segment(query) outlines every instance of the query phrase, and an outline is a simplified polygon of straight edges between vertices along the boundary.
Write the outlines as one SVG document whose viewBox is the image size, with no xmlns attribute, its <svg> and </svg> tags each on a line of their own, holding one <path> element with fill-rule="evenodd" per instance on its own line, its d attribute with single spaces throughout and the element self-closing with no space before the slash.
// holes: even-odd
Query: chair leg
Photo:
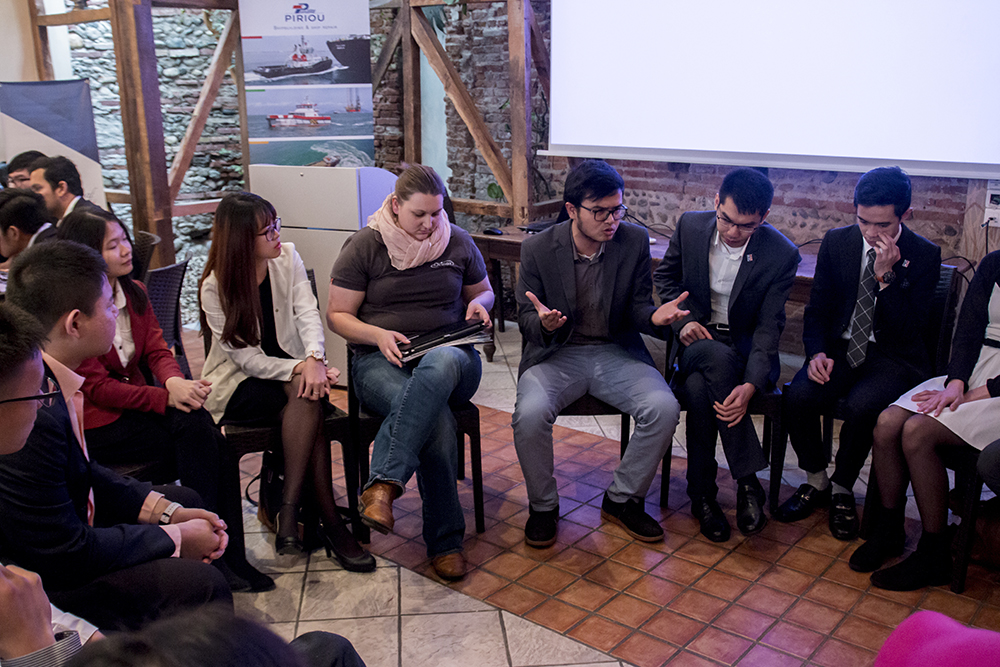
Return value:
<svg viewBox="0 0 1000 667">
<path fill-rule="evenodd" d="M 459 427 L 456 431 L 457 447 L 457 480 L 461 481 L 466 478 L 465 469 L 465 435 Z"/>
<path fill-rule="evenodd" d="M 833 457 L 832 449 L 834 418 L 831 414 L 826 414 L 822 416 L 823 424 L 823 442 L 826 453 L 826 460 L 829 464 Z"/>
<path fill-rule="evenodd" d="M 370 468 L 368 448 L 367 444 L 361 436 L 359 428 L 358 438 L 354 442 L 358 456 L 357 455 L 357 462 L 359 473 L 359 486 L 367 482 L 370 474 Z M 360 512 L 359 515 L 359 527 L 355 533 L 355 537 L 359 542 L 366 543 L 370 543 L 370 529 L 360 521 Z"/>
<path fill-rule="evenodd" d="M 360 519 L 360 514 L 358 508 L 358 497 L 360 481 L 358 458 L 358 450 L 354 443 L 350 442 L 350 438 L 344 438 L 340 436 L 341 443 L 342 456 L 345 475 L 345 482 L 347 499 L 353 534 L 357 536 L 364 527 Z"/>
<path fill-rule="evenodd" d="M 474 424 L 469 427 L 470 459 L 472 469 L 473 483 L 474 505 L 476 528 L 477 533 L 485 533 L 485 523 L 483 479 L 481 463 L 481 438 L 478 416 Z"/>
<path fill-rule="evenodd" d="M 862 517 L 858 536 L 865 540 L 870 539 L 878 523 L 879 515 L 882 510 L 881 501 L 877 478 L 873 465 L 870 471 Z"/>
<path fill-rule="evenodd" d="M 968 566 L 975 536 L 976 517 L 983 486 L 983 480 L 975 469 L 975 461 L 967 472 L 963 492 L 963 501 L 964 505 L 962 518 L 956 538 L 958 549 L 958 553 L 953 562 L 953 571 L 951 587 L 952 591 L 959 594 L 964 591 Z"/>
<path fill-rule="evenodd" d="M 621 438 L 620 457 L 623 458 L 629 442 L 631 426 L 631 416 L 627 413 L 623 412 L 621 422 Z"/>
</svg>

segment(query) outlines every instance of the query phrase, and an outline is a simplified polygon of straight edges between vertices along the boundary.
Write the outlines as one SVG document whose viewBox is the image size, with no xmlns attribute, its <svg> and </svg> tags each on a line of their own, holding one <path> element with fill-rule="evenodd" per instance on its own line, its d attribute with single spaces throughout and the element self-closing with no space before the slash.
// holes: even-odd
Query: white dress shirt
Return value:
<svg viewBox="0 0 1000 667">
<path fill-rule="evenodd" d="M 748 243 L 737 249 L 731 248 L 721 239 L 717 230 L 709 250 L 709 266 L 711 315 L 709 319 L 709 324 L 720 324 L 728 326 L 728 312 L 731 292 Z"/>
</svg>

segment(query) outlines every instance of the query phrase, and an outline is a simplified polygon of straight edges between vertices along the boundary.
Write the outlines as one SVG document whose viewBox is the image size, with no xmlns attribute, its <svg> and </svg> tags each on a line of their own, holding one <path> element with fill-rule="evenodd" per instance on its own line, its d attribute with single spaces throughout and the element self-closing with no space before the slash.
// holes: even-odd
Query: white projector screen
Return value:
<svg viewBox="0 0 1000 667">
<path fill-rule="evenodd" d="M 1000 1 L 996 0 L 756 0 L 552 0 L 552 88 L 549 154 L 573 156 L 855 171 L 897 163 L 912 174 L 1000 179 Z"/>
</svg>

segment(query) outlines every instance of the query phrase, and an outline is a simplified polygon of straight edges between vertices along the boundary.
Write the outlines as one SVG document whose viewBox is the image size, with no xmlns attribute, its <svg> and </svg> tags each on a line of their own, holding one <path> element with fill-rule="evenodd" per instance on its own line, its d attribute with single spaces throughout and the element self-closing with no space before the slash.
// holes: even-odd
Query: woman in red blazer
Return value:
<svg viewBox="0 0 1000 667">
<path fill-rule="evenodd" d="M 207 509 L 215 510 L 226 523 L 230 542 L 223 569 L 234 590 L 268 590 L 275 587 L 272 579 L 256 570 L 246 561 L 240 498 L 238 464 L 208 412 L 201 407 L 211 390 L 210 382 L 187 380 L 166 344 L 143 285 L 132 280 L 132 245 L 126 228 L 112 213 L 87 210 L 70 213 L 59 227 L 59 238 L 84 244 L 101 252 L 108 266 L 108 277 L 119 312 L 112 349 L 105 355 L 85 361 L 76 371 L 86 379 L 83 386 L 85 436 L 90 457 L 106 465 L 157 462 L 169 472 L 160 483 L 179 478 L 182 484 L 200 493 Z M 161 386 L 150 386 L 142 370 L 147 369 Z"/>
</svg>

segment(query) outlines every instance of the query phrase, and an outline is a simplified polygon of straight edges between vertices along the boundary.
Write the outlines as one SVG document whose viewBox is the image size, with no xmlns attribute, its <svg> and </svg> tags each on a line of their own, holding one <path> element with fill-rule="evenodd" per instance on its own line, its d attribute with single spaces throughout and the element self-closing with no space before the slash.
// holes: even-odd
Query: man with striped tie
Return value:
<svg viewBox="0 0 1000 667">
<path fill-rule="evenodd" d="M 897 397 L 932 374 L 929 349 L 922 335 L 940 271 L 941 248 L 908 229 L 902 222 L 912 217 L 910 178 L 898 167 L 880 167 L 861 176 L 854 193 L 857 224 L 827 231 L 820 248 L 810 300 L 805 310 L 803 338 L 806 360 L 785 394 L 784 419 L 801 468 L 807 473 L 807 481 L 779 509 L 774 518 L 783 521 L 797 521 L 810 515 L 814 509 L 830 503 L 829 529 L 835 538 L 849 541 L 857 536 L 858 524 L 853 488 L 872 446 L 872 434 L 879 414 Z M 846 398 L 846 407 L 833 476 L 827 476 L 827 462 L 818 418 L 841 398 Z"/>
</svg>

